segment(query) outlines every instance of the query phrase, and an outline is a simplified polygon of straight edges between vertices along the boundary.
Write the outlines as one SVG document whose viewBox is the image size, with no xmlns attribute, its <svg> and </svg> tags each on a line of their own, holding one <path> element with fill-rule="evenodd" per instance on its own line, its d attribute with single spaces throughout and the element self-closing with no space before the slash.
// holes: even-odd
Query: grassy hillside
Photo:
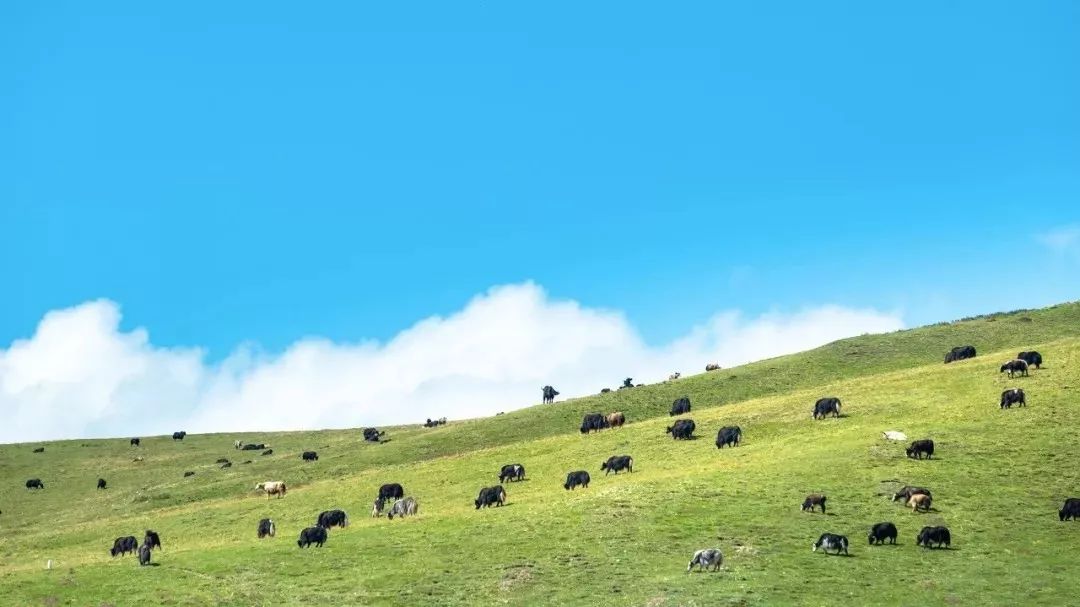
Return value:
<svg viewBox="0 0 1080 607">
<path fill-rule="evenodd" d="M 814 351 L 673 382 L 429 429 L 392 427 L 386 444 L 364 444 L 356 430 L 245 435 L 194 435 L 179 443 L 166 437 L 146 438 L 138 449 L 121 440 L 47 442 L 45 454 L 32 454 L 32 445 L 0 446 L 0 604 L 167 605 L 560 604 L 668 605 L 865 604 L 1067 604 L 1080 594 L 1071 556 L 1080 539 L 1080 524 L 1058 523 L 1056 512 L 1065 497 L 1080 495 L 1080 474 L 1067 456 L 1080 437 L 1080 425 L 1072 422 L 1080 408 L 1080 304 L 840 341 Z M 366 517 L 377 486 L 398 481 L 420 502 L 420 516 L 396 522 Z M 159 531 L 165 545 L 153 568 L 139 568 L 132 557 L 111 559 L 107 552 L 115 536 L 140 535 L 146 527 Z M 351 513 L 352 526 L 332 532 L 325 548 L 300 551 L 295 536 L 322 510 L 340 507 Z M 508 485 L 508 506 L 477 512 L 471 504 L 480 486 L 494 484 L 501 463 L 524 463 L 530 480 Z M 664 434 L 671 399 L 689 394 L 700 439 L 677 443 Z M 935 491 L 935 511 L 915 516 L 887 499 L 898 482 L 924 485 Z M 1009 380 L 996 372 L 1002 360 L 1031 347 L 1042 351 L 1048 364 L 1030 377 Z M 934 438 L 939 451 L 932 462 L 905 459 L 902 445 L 881 440 L 882 430 L 902 430 L 913 438 Z M 625 410 L 631 424 L 585 437 L 575 431 L 582 411 Z M 953 530 L 954 550 L 928 552 L 914 546 L 915 533 L 927 524 L 946 524 Z M 720 546 L 728 561 L 718 574 L 685 574 L 693 549 Z M 852 558 L 812 555 L 809 544 L 825 530 L 851 537 Z M 900 546 L 870 548 L 864 538 L 869 525 L 887 519 L 900 527 Z M 845 418 L 812 422 L 810 404 L 826 393 L 843 398 Z M 736 423 L 746 431 L 744 446 L 719 452 L 712 444 L 717 428 Z M 609 454 L 633 454 L 636 472 L 605 478 L 598 467 Z M 999 391 L 1015 384 L 1028 391 L 1029 408 L 999 411 Z M 251 490 L 255 482 L 284 478 L 292 488 L 287 498 L 267 500 Z M 941 365 L 945 350 L 962 342 L 976 345 L 979 359 Z M 561 486 L 567 471 L 586 468 L 594 476 L 590 489 L 567 492 Z M 799 513 L 798 505 L 809 492 L 828 494 L 828 515 Z M 276 452 L 271 457 L 231 449 L 234 438 L 269 442 Z M 264 515 L 276 519 L 280 535 L 272 540 L 255 540 L 255 525 Z M 29 493 L 22 481 L 42 477 L 47 489 Z M 320 462 L 301 463 L 299 452 L 318 449 Z M 220 471 L 213 461 L 228 456 L 235 467 Z M 110 489 L 94 490 L 97 477 L 108 478 Z"/>
</svg>

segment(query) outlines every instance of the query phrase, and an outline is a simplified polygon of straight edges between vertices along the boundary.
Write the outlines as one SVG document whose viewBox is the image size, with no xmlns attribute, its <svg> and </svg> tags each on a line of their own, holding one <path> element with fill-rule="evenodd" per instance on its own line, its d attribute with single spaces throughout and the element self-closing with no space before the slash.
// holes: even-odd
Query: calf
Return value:
<svg viewBox="0 0 1080 607">
<path fill-rule="evenodd" d="M 741 428 L 738 426 L 725 426 L 720 429 L 717 436 L 716 443 L 717 448 L 722 448 L 725 446 L 734 447 L 739 445 L 741 441 Z"/>
<path fill-rule="evenodd" d="M 110 551 L 111 556 L 125 555 L 129 552 L 135 553 L 138 547 L 137 539 L 133 536 L 115 538 L 114 544 Z"/>
<path fill-rule="evenodd" d="M 106 480 L 100 477 L 97 481 L 97 488 L 98 490 L 102 490 L 106 489 Z"/>
<path fill-rule="evenodd" d="M 342 510 L 330 510 L 320 513 L 317 519 L 317 525 L 328 529 L 332 527 L 337 527 L 344 528 L 348 526 L 348 518 L 346 513 Z"/>
<path fill-rule="evenodd" d="M 684 396 L 675 400 L 673 403 L 669 412 L 669 416 L 673 416 L 685 414 L 691 412 L 691 404 L 689 398 Z"/>
<path fill-rule="evenodd" d="M 673 426 L 668 426 L 665 432 L 671 434 L 673 439 L 689 440 L 693 438 L 693 433 L 696 427 L 695 422 L 689 419 L 680 419 L 675 422 Z"/>
<path fill-rule="evenodd" d="M 696 550 L 687 566 L 687 573 L 690 573 L 695 565 L 698 566 L 699 572 L 707 570 L 711 568 L 714 571 L 718 571 L 723 561 L 723 556 L 721 550 L 716 548 Z"/>
<path fill-rule="evenodd" d="M 27 489 L 44 489 L 45 487 L 42 481 L 37 478 L 26 480 L 25 485 Z"/>
<path fill-rule="evenodd" d="M 620 427 L 626 423 L 625 415 L 621 412 L 612 412 L 606 416 L 606 425 L 613 428 L 616 427 Z"/>
<path fill-rule="evenodd" d="M 584 416 L 580 428 L 580 432 L 583 434 L 587 434 L 592 431 L 598 432 L 599 431 L 607 426 L 606 418 L 601 413 L 589 413 Z"/>
<path fill-rule="evenodd" d="M 140 446 L 141 442 L 140 438 L 135 437 L 137 438 L 131 438 L 130 441 L 130 445 L 133 446 Z"/>
<path fill-rule="evenodd" d="M 835 397 L 825 397 L 816 401 L 813 412 L 813 419 L 824 419 L 830 414 L 838 418 L 840 414 L 841 403 L 839 399 Z"/>
<path fill-rule="evenodd" d="M 884 544 L 886 539 L 890 540 L 890 543 L 895 544 L 898 533 L 896 526 L 890 522 L 883 522 L 874 525 L 870 531 L 868 538 L 870 544 L 874 545 L 879 543 Z"/>
<path fill-rule="evenodd" d="M 588 488 L 590 477 L 588 472 L 582 470 L 568 473 L 564 489 L 568 490 L 572 490 L 579 486 L 584 488 Z"/>
<path fill-rule="evenodd" d="M 943 545 L 949 549 L 951 542 L 951 535 L 949 529 L 945 527 L 937 526 L 939 527 L 923 527 L 917 537 L 917 545 L 921 545 L 925 548 L 931 548 L 932 544 L 936 544 L 939 548 Z"/>
<path fill-rule="evenodd" d="M 273 520 L 268 518 L 260 519 L 257 530 L 257 536 L 260 540 L 266 537 L 274 537 L 276 534 L 276 527 Z"/>
<path fill-rule="evenodd" d="M 1015 359 L 1002 364 L 999 372 L 1008 372 L 1010 378 L 1014 377 L 1014 374 L 1018 373 L 1022 376 L 1028 376 L 1028 363 L 1023 360 Z"/>
<path fill-rule="evenodd" d="M 1006 409 L 1011 408 L 1011 406 L 1015 404 L 1019 406 L 1026 406 L 1026 399 L 1024 391 L 1019 388 L 1013 388 L 1002 391 L 1000 402 L 1000 409 Z"/>
<path fill-rule="evenodd" d="M 146 566 L 150 564 L 151 560 L 151 547 L 145 543 L 139 547 L 138 552 L 139 566 Z"/>
<path fill-rule="evenodd" d="M 912 512 L 915 513 L 921 510 L 924 512 L 928 512 L 932 505 L 932 499 L 930 495 L 924 494 L 915 494 L 910 497 L 907 504 L 912 508 Z"/>
<path fill-rule="evenodd" d="M 145 530 L 144 539 L 144 544 L 150 547 L 151 549 L 156 548 L 161 549 L 162 545 L 161 544 L 160 538 L 158 533 L 152 530 Z"/>
<path fill-rule="evenodd" d="M 824 533 L 819 538 L 811 547 L 814 553 L 819 547 L 827 554 L 829 550 L 834 550 L 838 556 L 841 551 L 848 556 L 848 546 L 849 544 L 847 536 L 829 533 Z"/>
<path fill-rule="evenodd" d="M 910 446 L 906 449 L 906 455 L 910 458 L 922 459 L 923 454 L 928 459 L 932 458 L 934 451 L 934 441 L 927 439 L 913 441 Z"/>
<path fill-rule="evenodd" d="M 493 505 L 500 506 L 504 504 L 506 496 L 505 490 L 500 486 L 482 488 L 479 495 L 475 502 L 476 509 Z"/>
<path fill-rule="evenodd" d="M 179 432 L 175 432 L 172 434 L 172 438 L 175 442 L 175 440 L 183 440 L 186 436 L 186 431 L 177 431 Z"/>
<path fill-rule="evenodd" d="M 510 464 L 502 466 L 499 476 L 499 482 L 502 483 L 513 480 L 516 481 L 520 481 L 524 479 L 525 473 L 524 467 L 520 464 Z"/>
<path fill-rule="evenodd" d="M 1042 358 L 1040 353 L 1036 351 L 1025 351 L 1018 354 L 1016 358 L 1025 361 L 1029 366 L 1033 366 L 1037 369 L 1041 368 Z"/>
<path fill-rule="evenodd" d="M 400 499 L 404 497 L 404 491 L 402 485 L 397 483 L 388 483 L 380 486 L 378 492 L 377 499 L 383 501 Z"/>
<path fill-rule="evenodd" d="M 381 515 L 385 505 L 385 500 L 381 499 L 374 500 L 371 515 L 372 518 L 377 518 Z"/>
<path fill-rule="evenodd" d="M 825 510 L 827 498 L 825 495 L 816 494 L 812 494 L 807 496 L 801 506 L 801 511 L 808 511 L 813 512 L 815 507 L 820 507 L 822 513 L 825 513 Z"/>
<path fill-rule="evenodd" d="M 237 450 L 241 449 L 241 448 L 243 444 L 241 440 L 235 440 L 234 443 L 234 449 L 238 449 Z"/>
<path fill-rule="evenodd" d="M 929 496 L 931 496 L 931 492 L 927 489 L 921 487 L 909 486 L 905 486 L 895 493 L 892 501 L 894 502 L 901 499 L 906 503 L 913 495 L 922 494 Z"/>
<path fill-rule="evenodd" d="M 1059 510 L 1059 521 L 1065 521 L 1070 519 L 1075 520 L 1080 520 L 1080 498 L 1067 498 L 1061 510 Z"/>
<path fill-rule="evenodd" d="M 313 544 L 320 548 L 327 541 L 327 530 L 323 527 L 315 526 L 306 528 L 302 530 L 297 543 L 299 548 L 306 548 Z"/>
<path fill-rule="evenodd" d="M 266 449 L 260 454 L 263 456 L 268 456 L 273 454 L 274 453 L 273 449 Z"/>
<path fill-rule="evenodd" d="M 412 497 L 406 497 L 395 502 L 387 514 L 388 518 L 391 520 L 396 516 L 402 517 L 407 516 L 415 516 L 418 510 L 418 502 Z"/>
<path fill-rule="evenodd" d="M 619 471 L 626 470 L 632 474 L 633 457 L 626 455 L 620 456 L 612 456 L 607 461 L 602 463 L 601 470 L 605 472 L 605 477 L 609 473 L 613 472 L 617 475 Z"/>
</svg>

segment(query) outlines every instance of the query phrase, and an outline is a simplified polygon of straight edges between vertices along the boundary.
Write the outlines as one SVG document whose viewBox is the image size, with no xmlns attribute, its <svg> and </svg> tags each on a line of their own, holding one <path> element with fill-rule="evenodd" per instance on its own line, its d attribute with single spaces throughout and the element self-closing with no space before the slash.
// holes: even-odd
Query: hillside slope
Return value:
<svg viewBox="0 0 1080 607">
<path fill-rule="evenodd" d="M 1076 390 L 1080 389 L 1080 306 L 1071 305 L 844 341 L 814 351 L 669 383 L 430 429 L 394 427 L 386 444 L 363 444 L 356 431 L 190 436 L 183 442 L 148 437 L 138 449 L 123 440 L 57 442 L 35 455 L 27 444 L 0 448 L 0 604 L 24 605 L 53 600 L 91 605 L 144 603 L 185 605 L 438 604 L 824 604 L 842 596 L 855 604 L 1065 604 L 1080 593 L 1072 563 L 1080 526 L 1056 521 L 1062 499 L 1080 494 L 1080 475 L 1065 457 L 1079 437 Z M 400 482 L 421 504 L 419 517 L 394 522 L 366 517 L 379 483 Z M 161 532 L 166 549 L 154 556 L 161 566 L 139 569 L 131 557 L 110 559 L 111 539 L 147 528 Z M 294 538 L 322 509 L 347 509 L 353 521 L 347 530 L 333 530 L 325 548 L 300 551 Z M 530 480 L 508 485 L 508 506 L 477 512 L 471 504 L 479 487 L 493 484 L 501 463 L 524 463 Z M 692 398 L 700 440 L 674 441 L 664 434 L 671 399 L 686 394 Z M 916 516 L 887 500 L 895 481 L 930 486 L 936 497 L 935 512 Z M 1043 351 L 1048 364 L 1030 377 L 1010 380 L 996 372 L 1001 360 L 1030 347 Z M 575 432 L 583 410 L 625 410 L 632 424 L 586 437 Z M 902 430 L 912 438 L 933 437 L 939 449 L 933 462 L 905 459 L 902 445 L 881 440 L 882 430 Z M 723 549 L 728 563 L 719 574 L 685 575 L 685 563 L 694 549 L 714 545 Z M 913 544 L 919 526 L 943 523 L 953 530 L 955 551 L 925 552 Z M 824 530 L 847 534 L 853 542 L 851 559 L 811 554 L 809 544 Z M 871 523 L 893 520 L 902 532 L 898 547 L 868 548 L 864 536 Z M 844 399 L 844 418 L 810 421 L 812 400 L 828 393 Z M 719 425 L 738 424 L 746 431 L 744 446 L 719 452 L 712 443 Z M 275 478 L 289 480 L 292 492 L 282 500 L 267 500 L 250 490 L 255 482 Z M 633 454 L 636 472 L 604 478 L 598 466 L 608 455 Z M 999 411 L 1000 389 L 1015 384 L 1027 390 L 1030 408 Z M 981 351 L 978 359 L 942 366 L 943 351 L 959 343 L 974 343 Z M 828 515 L 798 513 L 801 498 L 812 491 L 829 494 Z M 230 448 L 237 436 L 271 443 L 276 455 L 264 457 Z M 588 489 L 566 492 L 561 485 L 568 470 L 589 469 L 594 481 Z M 276 519 L 280 535 L 257 542 L 254 524 L 265 515 Z M 25 491 L 21 481 L 37 476 L 47 483 L 45 491 Z M 318 449 L 321 461 L 303 464 L 297 456 L 302 449 Z M 220 456 L 236 462 L 229 471 L 212 464 Z M 110 489 L 95 491 L 97 476 L 107 477 Z M 1021 581 L 1010 587 L 997 584 L 1004 576 Z"/>
</svg>

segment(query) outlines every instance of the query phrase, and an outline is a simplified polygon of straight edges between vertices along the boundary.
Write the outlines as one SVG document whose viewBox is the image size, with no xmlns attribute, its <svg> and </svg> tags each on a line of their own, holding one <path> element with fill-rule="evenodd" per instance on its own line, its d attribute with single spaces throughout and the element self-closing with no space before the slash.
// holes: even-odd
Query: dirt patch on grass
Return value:
<svg viewBox="0 0 1080 607">
<path fill-rule="evenodd" d="M 508 592 L 530 582 L 533 578 L 532 565 L 526 565 L 524 566 L 517 566 L 509 568 L 505 571 L 502 579 L 499 583 L 499 589 L 504 592 Z"/>
</svg>

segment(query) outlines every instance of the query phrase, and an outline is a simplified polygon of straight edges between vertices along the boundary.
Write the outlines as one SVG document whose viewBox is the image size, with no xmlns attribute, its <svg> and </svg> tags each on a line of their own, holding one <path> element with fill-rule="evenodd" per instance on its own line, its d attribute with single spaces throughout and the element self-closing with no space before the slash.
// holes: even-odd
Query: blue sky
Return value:
<svg viewBox="0 0 1080 607">
<path fill-rule="evenodd" d="M 869 3 L 681 3 L 677 6 L 628 3 L 416 3 L 405 9 L 356 3 L 30 3 L 4 3 L 0 13 L 0 348 L 31 333 L 46 312 L 105 297 L 122 307 L 124 329 L 145 326 L 158 346 L 202 346 L 210 360 L 221 360 L 247 340 L 276 352 L 311 334 L 339 341 L 386 340 L 429 314 L 452 314 L 490 286 L 535 281 L 554 297 L 621 312 L 649 343 L 664 343 L 727 308 L 753 315 L 830 304 L 899 312 L 908 326 L 971 314 L 1078 298 L 1077 238 L 1042 239 L 1080 224 L 1080 4 L 1072 2 L 909 3 L 900 8 Z"/>
</svg>

